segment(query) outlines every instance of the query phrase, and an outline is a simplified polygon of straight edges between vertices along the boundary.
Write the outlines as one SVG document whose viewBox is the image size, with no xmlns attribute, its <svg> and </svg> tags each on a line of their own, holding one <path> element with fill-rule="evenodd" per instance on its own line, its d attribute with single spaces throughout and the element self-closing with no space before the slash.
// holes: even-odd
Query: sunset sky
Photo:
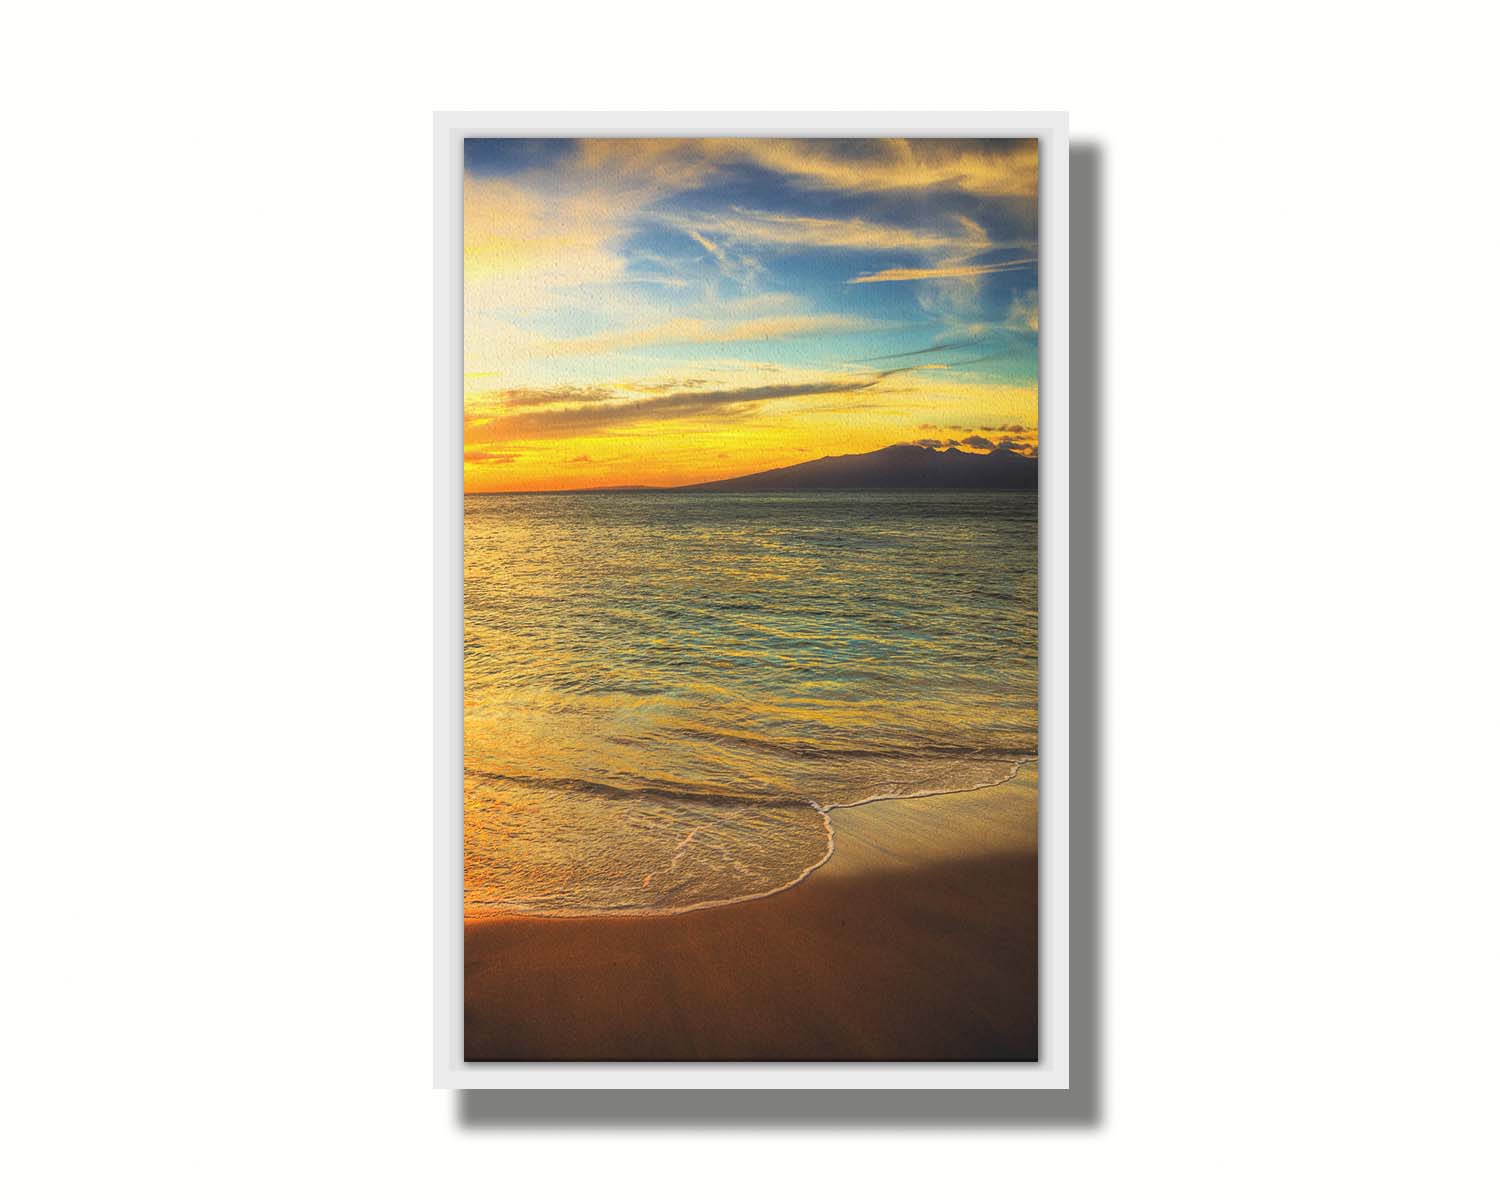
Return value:
<svg viewBox="0 0 1500 1200">
<path fill-rule="evenodd" d="M 464 190 L 465 488 L 474 492 L 694 483 L 904 442 L 1035 451 L 1037 415 L 1037 156 L 1032 140 L 467 140 Z"/>
</svg>

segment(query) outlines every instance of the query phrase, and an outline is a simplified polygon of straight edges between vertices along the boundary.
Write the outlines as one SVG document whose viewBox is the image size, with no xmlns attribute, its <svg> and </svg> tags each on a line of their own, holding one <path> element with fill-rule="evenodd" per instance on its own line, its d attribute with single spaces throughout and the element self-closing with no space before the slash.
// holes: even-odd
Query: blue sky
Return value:
<svg viewBox="0 0 1500 1200">
<path fill-rule="evenodd" d="M 1037 269 L 1035 142 L 855 140 L 468 140 L 465 159 L 465 333 L 467 478 L 473 490 L 634 482 L 691 482 L 832 452 L 859 452 L 901 440 L 952 440 L 1004 428 L 1014 450 L 1031 453 L 1035 440 Z"/>
</svg>

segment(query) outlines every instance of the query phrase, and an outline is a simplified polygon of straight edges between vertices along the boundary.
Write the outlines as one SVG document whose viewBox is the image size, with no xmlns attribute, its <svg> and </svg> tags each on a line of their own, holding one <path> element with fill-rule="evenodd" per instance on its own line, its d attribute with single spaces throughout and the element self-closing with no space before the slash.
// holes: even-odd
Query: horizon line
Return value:
<svg viewBox="0 0 1500 1200">
<path fill-rule="evenodd" d="M 728 477 L 675 484 L 623 484 L 562 488 L 463 490 L 464 495 L 566 494 L 620 492 L 662 492 L 681 491 L 718 484 L 725 484 L 838 458 L 864 457 L 900 447 L 910 447 L 936 454 L 957 453 L 965 457 L 984 458 L 1000 452 L 1017 458 L 1030 459 L 1035 456 L 1019 454 L 1008 447 L 996 445 L 985 451 L 964 449 L 955 445 L 939 449 L 914 442 L 896 442 L 872 451 L 823 456 L 785 465 Z M 940 487 L 891 488 L 873 487 L 827 488 L 748 489 L 755 491 L 869 491 L 996 490 L 979 488 L 948 488 Z"/>
</svg>

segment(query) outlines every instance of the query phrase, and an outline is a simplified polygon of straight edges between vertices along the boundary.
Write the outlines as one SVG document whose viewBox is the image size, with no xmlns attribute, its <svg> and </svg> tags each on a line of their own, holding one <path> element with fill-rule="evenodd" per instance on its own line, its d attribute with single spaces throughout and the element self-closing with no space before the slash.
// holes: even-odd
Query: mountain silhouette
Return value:
<svg viewBox="0 0 1500 1200">
<path fill-rule="evenodd" d="M 685 486 L 672 490 L 717 492 L 914 489 L 1036 490 L 1038 477 L 1036 460 L 1000 448 L 986 453 L 971 453 L 952 448 L 940 451 L 912 444 L 897 444 L 870 453 L 833 456 L 724 480 Z"/>
</svg>

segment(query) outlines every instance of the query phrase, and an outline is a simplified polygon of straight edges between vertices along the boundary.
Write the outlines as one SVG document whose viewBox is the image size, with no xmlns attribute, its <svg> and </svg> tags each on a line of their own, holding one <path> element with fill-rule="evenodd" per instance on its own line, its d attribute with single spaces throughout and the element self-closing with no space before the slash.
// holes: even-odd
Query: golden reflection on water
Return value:
<svg viewBox="0 0 1500 1200">
<path fill-rule="evenodd" d="M 784 888 L 824 860 L 829 847 L 824 808 L 880 796 L 957 790 L 999 780 L 1036 745 L 1036 497 L 1030 493 L 645 494 L 470 495 L 465 504 L 465 907 L 469 916 L 508 911 L 559 914 L 686 909 Z"/>
</svg>

